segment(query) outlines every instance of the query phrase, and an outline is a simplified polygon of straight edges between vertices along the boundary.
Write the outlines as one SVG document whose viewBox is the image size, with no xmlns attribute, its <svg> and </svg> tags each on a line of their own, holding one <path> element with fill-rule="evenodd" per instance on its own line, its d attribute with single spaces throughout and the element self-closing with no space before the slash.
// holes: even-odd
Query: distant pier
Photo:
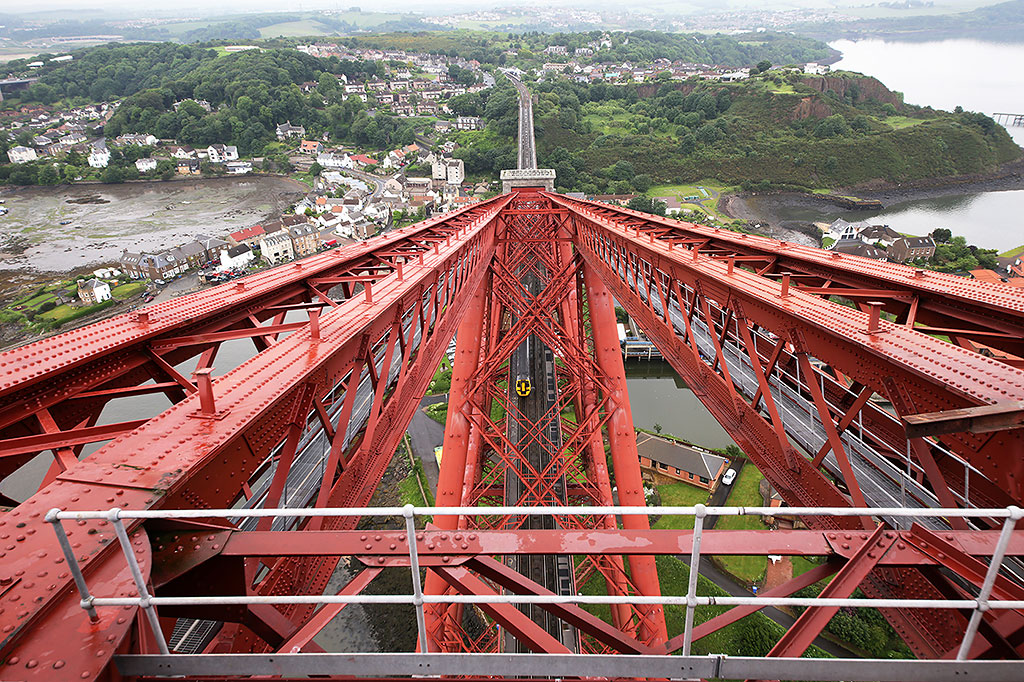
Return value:
<svg viewBox="0 0 1024 682">
<path fill-rule="evenodd" d="M 1008 127 L 1024 127 L 1024 114 L 1018 113 L 1007 113 L 994 113 L 993 118 L 996 122 Z"/>
</svg>

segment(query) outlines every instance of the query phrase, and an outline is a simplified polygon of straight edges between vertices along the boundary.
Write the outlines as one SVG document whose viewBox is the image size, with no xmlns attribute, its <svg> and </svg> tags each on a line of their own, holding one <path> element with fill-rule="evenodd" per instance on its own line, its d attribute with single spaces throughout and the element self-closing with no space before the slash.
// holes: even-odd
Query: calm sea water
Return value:
<svg viewBox="0 0 1024 682">
<path fill-rule="evenodd" d="M 1024 61 L 1024 43 L 997 43 L 963 39 L 926 42 L 900 42 L 871 39 L 858 41 L 840 40 L 830 44 L 844 55 L 832 68 L 860 72 L 877 78 L 889 88 L 903 93 L 906 103 L 949 110 L 957 106 L 991 115 L 998 112 L 1024 113 L 1024 70 L 1016 67 Z M 875 217 L 900 232 L 923 235 L 938 227 L 946 227 L 979 246 L 1006 250 L 1024 244 L 1024 190 L 970 194 L 895 204 L 878 213 L 852 213 L 843 217 L 855 219 Z M 819 221 L 834 218 L 812 211 L 794 210 L 788 219 Z M 1024 127 L 1008 127 L 1017 144 L 1024 144 Z"/>
</svg>

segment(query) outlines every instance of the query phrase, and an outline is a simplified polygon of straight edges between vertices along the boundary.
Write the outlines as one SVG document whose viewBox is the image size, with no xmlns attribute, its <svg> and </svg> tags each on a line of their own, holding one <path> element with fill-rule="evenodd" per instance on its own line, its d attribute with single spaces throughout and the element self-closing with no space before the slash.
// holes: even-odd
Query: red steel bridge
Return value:
<svg viewBox="0 0 1024 682">
<path fill-rule="evenodd" d="M 66 680 L 162 677 L 229 679 L 249 676 L 389 678 L 412 675 L 512 678 L 1018 679 L 1024 639 L 1024 531 L 1018 529 L 1024 481 L 1024 292 L 1006 287 L 635 212 L 552 193 L 520 173 L 512 191 L 453 213 L 0 353 L 0 457 L 7 507 L 0 519 L 0 680 Z M 703 530 L 704 516 L 771 511 L 693 508 L 693 531 L 650 529 L 613 307 L 624 308 L 804 523 L 793 531 Z M 452 337 L 457 341 L 435 510 L 367 508 Z M 699 596 L 694 571 L 686 594 L 663 595 L 654 557 L 686 554 L 694 568 L 701 553 L 824 556 L 820 566 L 754 599 Z M 416 652 L 331 654 L 313 638 L 349 604 L 411 603 L 419 625 Z M 839 607 L 875 604 L 920 661 L 800 659 Z M 707 636 L 774 603 L 809 606 L 765 657 L 734 657 L 701 647 Z M 413 570 L 413 595 L 388 596 L 367 589 L 382 572 L 395 566 Z M 829 582 L 819 599 L 803 603 L 792 594 L 822 579 Z M 372 514 L 398 518 L 368 531 L 359 520 Z M 325 592 L 343 557 L 347 579 Z M 245 346 L 245 357 L 218 363 L 218 355 Z M 682 609 L 685 628 L 666 618 L 666 609 Z M 524 397 L 514 387 L 525 378 L 533 389 Z"/>
</svg>

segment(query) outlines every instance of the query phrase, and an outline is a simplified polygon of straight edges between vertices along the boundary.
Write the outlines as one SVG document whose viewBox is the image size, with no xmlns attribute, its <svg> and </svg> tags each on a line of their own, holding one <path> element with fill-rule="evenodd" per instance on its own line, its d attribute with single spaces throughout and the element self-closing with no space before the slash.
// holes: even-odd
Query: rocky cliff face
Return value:
<svg viewBox="0 0 1024 682">
<path fill-rule="evenodd" d="M 899 107 L 902 103 L 901 98 L 876 79 L 871 77 L 857 78 L 847 78 L 836 76 L 823 76 L 819 77 L 806 77 L 801 80 L 801 84 L 823 93 L 831 90 L 843 98 L 849 93 L 855 103 L 868 100 L 873 100 L 883 103 L 890 103 Z"/>
<path fill-rule="evenodd" d="M 833 112 L 827 103 L 816 97 L 802 97 L 794 108 L 790 116 L 790 120 L 801 120 L 809 118 L 821 119 L 830 116 Z"/>
</svg>

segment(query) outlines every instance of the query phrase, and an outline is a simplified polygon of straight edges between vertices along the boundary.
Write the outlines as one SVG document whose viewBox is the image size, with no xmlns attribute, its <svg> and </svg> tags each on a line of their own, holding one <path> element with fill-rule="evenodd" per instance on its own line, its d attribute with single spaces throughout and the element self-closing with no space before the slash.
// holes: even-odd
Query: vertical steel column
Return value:
<svg viewBox="0 0 1024 682">
<path fill-rule="evenodd" d="M 457 331 L 456 344 L 443 444 L 443 455 L 440 467 L 436 502 L 438 506 L 458 507 L 462 505 L 466 464 L 469 452 L 471 425 L 462 410 L 471 407 L 469 391 L 471 378 L 478 365 L 483 333 L 484 308 L 490 297 L 489 277 L 474 295 Z M 461 622 L 462 605 L 433 605 L 429 608 L 430 632 L 438 634 L 443 631 L 447 616 Z M 433 571 L 428 571 L 425 586 L 426 595 L 441 595 L 447 590 L 447 583 Z M 434 523 L 439 530 L 454 531 L 458 529 L 459 516 L 435 516 Z"/>
<path fill-rule="evenodd" d="M 591 266 L 583 264 L 594 343 L 595 358 L 605 374 L 611 392 L 612 412 L 608 425 L 608 433 L 620 504 L 624 506 L 646 506 L 634 427 L 627 391 L 623 362 L 616 332 L 615 314 L 611 294 Z M 660 596 L 660 585 L 654 557 L 628 556 L 631 577 L 639 592 L 646 596 Z M 637 609 L 644 617 L 640 625 L 640 637 L 646 641 L 665 641 L 667 637 L 663 606 L 654 606 L 648 609 L 641 607 Z M 648 516 L 624 515 L 622 519 L 623 527 L 630 530 L 650 530 Z"/>
</svg>

